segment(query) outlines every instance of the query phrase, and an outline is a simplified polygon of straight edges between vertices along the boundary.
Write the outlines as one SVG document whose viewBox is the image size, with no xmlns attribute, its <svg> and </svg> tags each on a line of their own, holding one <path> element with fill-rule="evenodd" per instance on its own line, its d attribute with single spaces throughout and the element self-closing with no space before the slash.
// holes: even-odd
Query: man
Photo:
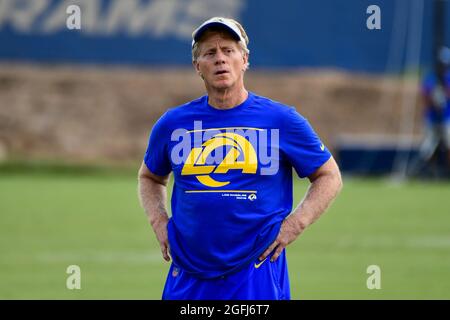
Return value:
<svg viewBox="0 0 450 320">
<path fill-rule="evenodd" d="M 438 53 L 434 72 L 427 75 L 424 79 L 422 87 L 422 92 L 424 107 L 424 116 L 425 122 L 424 133 L 424 139 L 420 149 L 420 159 L 423 164 L 429 164 L 434 155 L 444 154 L 441 162 L 442 172 L 448 174 L 450 171 L 450 69 L 448 68 L 450 64 L 450 49 L 446 47 L 441 47 Z"/>
<path fill-rule="evenodd" d="M 166 112 L 153 127 L 145 157 L 139 173 L 139 186 L 140 198 L 160 245 L 165 261 L 173 260 L 167 278 L 162 299 L 225 299 L 229 300 L 258 299 L 290 299 L 290 293 L 285 248 L 322 214 L 341 189 L 341 177 L 335 161 L 304 118 L 292 108 L 247 91 L 244 86 L 244 74 L 248 67 L 248 38 L 242 26 L 234 20 L 216 17 L 205 22 L 193 32 L 192 50 L 193 66 L 205 84 L 207 95 Z M 293 194 L 292 167 L 302 177 L 309 177 L 311 185 L 304 199 L 291 215 Z M 166 187 L 170 171 L 175 176 L 171 202 L 172 218 L 168 217 L 166 206 Z"/>
</svg>

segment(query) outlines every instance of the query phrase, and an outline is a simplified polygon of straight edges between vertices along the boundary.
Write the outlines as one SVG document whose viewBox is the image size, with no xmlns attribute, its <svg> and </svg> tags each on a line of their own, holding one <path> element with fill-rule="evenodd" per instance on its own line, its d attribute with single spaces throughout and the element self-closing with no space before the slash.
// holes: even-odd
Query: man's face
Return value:
<svg viewBox="0 0 450 320">
<path fill-rule="evenodd" d="M 238 43 L 229 35 L 225 33 L 213 32 L 207 32 L 199 44 L 199 55 L 194 63 L 197 72 L 201 74 L 207 86 L 217 89 L 225 89 L 230 88 L 237 84 L 243 85 L 243 76 L 248 57 L 242 50 Z"/>
</svg>

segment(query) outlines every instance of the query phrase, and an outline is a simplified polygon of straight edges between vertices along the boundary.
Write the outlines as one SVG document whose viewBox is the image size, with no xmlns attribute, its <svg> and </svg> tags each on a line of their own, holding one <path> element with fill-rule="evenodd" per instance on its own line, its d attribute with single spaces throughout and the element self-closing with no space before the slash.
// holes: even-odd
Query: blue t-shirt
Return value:
<svg viewBox="0 0 450 320">
<path fill-rule="evenodd" d="M 163 177 L 173 171 L 174 183 L 171 201 L 172 215 L 168 224 L 168 236 L 173 262 L 186 271 L 200 278 L 214 278 L 236 271 L 253 261 L 276 239 L 282 222 L 292 211 L 293 193 L 292 167 L 301 178 L 311 175 L 332 156 L 304 117 L 293 108 L 249 92 L 248 98 L 241 104 L 231 109 L 219 110 L 209 105 L 207 96 L 169 110 L 157 121 L 152 130 L 144 161 L 150 171 Z"/>
<path fill-rule="evenodd" d="M 450 99 L 447 95 L 443 110 L 441 110 L 442 113 L 441 118 L 434 107 L 433 109 L 432 106 L 427 106 L 424 115 L 427 122 L 431 124 L 435 123 L 439 123 L 441 121 L 446 122 L 450 122 Z M 433 96 L 433 92 L 436 88 L 438 84 L 438 79 L 435 73 L 429 73 L 424 79 L 422 85 L 422 93 L 427 96 L 431 97 Z M 445 73 L 444 80 L 444 84 L 446 92 L 450 92 L 450 69 Z"/>
</svg>

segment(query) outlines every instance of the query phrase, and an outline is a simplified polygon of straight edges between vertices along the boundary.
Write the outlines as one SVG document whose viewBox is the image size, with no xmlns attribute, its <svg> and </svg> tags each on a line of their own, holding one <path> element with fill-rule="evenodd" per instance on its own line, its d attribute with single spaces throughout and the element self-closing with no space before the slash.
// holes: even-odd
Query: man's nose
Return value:
<svg viewBox="0 0 450 320">
<path fill-rule="evenodd" d="M 216 65 L 219 64 L 223 64 L 225 61 L 225 56 L 222 52 L 221 50 L 218 50 L 216 54 L 216 59 L 215 63 Z"/>
</svg>

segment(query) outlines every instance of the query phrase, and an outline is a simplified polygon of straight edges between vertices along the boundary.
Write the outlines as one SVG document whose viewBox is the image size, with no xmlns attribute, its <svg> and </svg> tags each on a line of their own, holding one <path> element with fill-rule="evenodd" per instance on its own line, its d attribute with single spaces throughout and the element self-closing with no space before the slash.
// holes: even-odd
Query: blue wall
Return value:
<svg viewBox="0 0 450 320">
<path fill-rule="evenodd" d="M 421 51 L 420 62 L 423 67 L 431 64 L 432 28 L 432 1 L 426 0 L 309 0 L 287 1 L 259 0 L 113 0 L 0 0 L 0 60 L 19 60 L 45 62 L 60 62 L 161 65 L 190 65 L 190 33 L 201 22 L 214 15 L 232 16 L 242 22 L 250 37 L 251 67 L 334 67 L 357 71 L 380 72 L 402 70 L 405 64 L 406 39 L 411 31 L 410 23 L 420 23 L 410 19 L 415 4 L 423 4 L 423 19 L 422 38 L 412 34 L 411 39 L 421 41 Z M 82 30 L 68 30 L 66 26 L 66 7 L 75 3 L 81 7 Z M 381 30 L 370 30 L 366 28 L 367 7 L 374 4 L 381 8 Z M 450 17 L 450 3 L 445 13 Z"/>
</svg>

